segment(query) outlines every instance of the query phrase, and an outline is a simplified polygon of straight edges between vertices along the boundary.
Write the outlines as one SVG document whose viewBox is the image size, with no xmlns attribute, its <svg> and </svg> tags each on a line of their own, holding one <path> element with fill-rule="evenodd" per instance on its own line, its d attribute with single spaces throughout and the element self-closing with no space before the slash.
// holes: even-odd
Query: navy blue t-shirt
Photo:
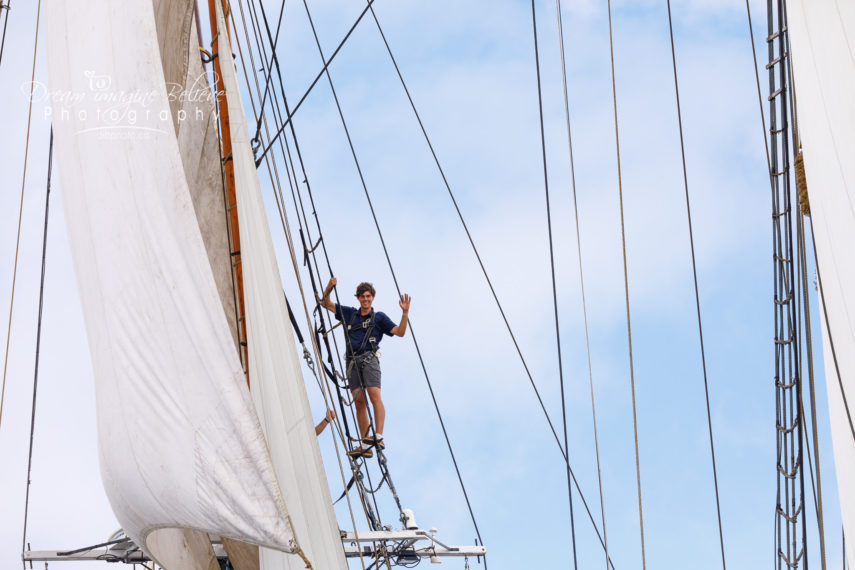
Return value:
<svg viewBox="0 0 855 570">
<path fill-rule="evenodd" d="M 391 331 L 396 325 L 385 313 L 372 310 L 370 314 L 364 316 L 360 314 L 360 309 L 336 304 L 335 318 L 347 326 L 350 343 L 346 351 L 349 355 L 351 351 L 360 352 L 360 346 L 364 352 L 372 349 L 370 340 L 366 341 L 363 348 L 363 343 L 372 315 L 374 324 L 371 335 L 374 339 L 374 344 L 379 344 L 383 335 L 393 336 Z"/>
</svg>

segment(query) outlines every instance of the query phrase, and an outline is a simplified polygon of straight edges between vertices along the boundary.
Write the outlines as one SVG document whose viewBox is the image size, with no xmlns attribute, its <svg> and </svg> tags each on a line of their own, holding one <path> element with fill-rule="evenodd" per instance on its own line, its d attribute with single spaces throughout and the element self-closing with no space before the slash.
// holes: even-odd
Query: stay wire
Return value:
<svg viewBox="0 0 855 570">
<path fill-rule="evenodd" d="M 368 5 L 360 14 L 347 33 L 332 54 L 293 109 L 293 111 L 288 111 L 287 118 L 282 124 L 280 128 L 270 141 L 261 154 L 256 160 L 256 165 L 260 164 L 261 159 L 263 158 L 272 146 L 290 124 L 293 116 L 303 103 L 339 52 L 363 18 L 365 14 L 374 2 L 374 0 L 368 0 Z"/>
<path fill-rule="evenodd" d="M 281 183 L 279 179 L 275 156 L 272 162 L 269 155 L 263 159 L 268 165 L 269 172 L 271 161 L 277 176 L 273 186 L 279 191 L 274 193 L 285 233 L 295 270 L 298 271 L 295 251 L 293 247 L 290 228 L 284 210 L 284 197 L 281 190 Z M 297 206 L 297 199 L 295 195 L 296 173 L 292 177 L 293 164 L 287 139 L 283 137 L 278 140 L 279 146 L 283 157 L 286 175 L 293 200 L 298 213 L 297 217 L 300 235 L 303 240 L 303 232 L 302 223 Z M 253 31 L 260 55 L 266 60 L 266 49 L 260 41 L 256 15 L 253 20 Z M 280 122 L 278 117 L 282 115 L 278 99 L 274 90 L 273 93 L 273 108 L 274 122 L 277 126 Z M 301 284 L 301 295 L 303 299 L 304 309 L 309 327 L 313 329 L 313 338 L 317 335 L 316 327 L 313 327 L 305 297 Z M 309 265 L 309 274 L 312 281 L 313 292 L 318 293 L 314 280 L 311 266 L 306 258 L 307 249 L 304 239 L 302 243 L 304 264 Z M 257 115 L 259 121 L 263 120 L 266 134 L 270 137 L 266 114 Z M 262 70 L 268 78 L 272 78 L 271 70 L 262 62 Z M 249 39 L 248 31 L 246 29 L 246 19 L 241 2 L 241 14 L 243 19 L 245 33 Z M 322 355 L 317 347 L 317 356 L 320 362 L 323 362 Z M 345 427 L 348 434 L 346 416 L 341 417 L 345 423 Z M 323 327 L 325 327 L 322 313 L 319 314 Z M 261 91 L 256 80 L 257 91 Z M 250 57 L 253 58 L 251 47 L 250 45 Z M 313 345 L 317 344 L 318 339 L 316 337 Z M 339 402 L 342 399 L 339 393 Z M 251 10 L 250 15 L 254 16 Z M 333 362 L 333 369 L 336 367 Z M 300 282 L 298 274 L 298 282 Z"/>
<path fill-rule="evenodd" d="M 0 14 L 5 10 L 5 16 L 3 24 L 2 39 L 0 39 L 0 66 L 2 65 L 2 61 L 5 45 L 6 33 L 8 22 L 11 5 L 11 0 L 0 0 Z"/>
<path fill-rule="evenodd" d="M 284 207 L 280 207 L 280 217 L 284 227 L 286 228 L 286 238 L 300 289 L 307 320 L 309 320 L 302 283 L 299 276 L 293 245 L 291 240 L 287 217 Z M 241 54 L 241 61 L 250 96 L 250 101 L 252 105 L 254 113 L 257 113 L 251 89 L 241 46 L 240 41 L 240 34 L 236 32 L 235 37 L 238 45 L 238 49 Z M 246 24 L 246 19 L 243 7 L 243 2 L 239 3 L 244 33 L 246 40 L 251 62 L 254 69 L 254 58 L 248 30 Z M 281 184 L 275 160 L 273 161 L 267 160 L 268 174 L 270 175 L 272 183 L 281 190 Z M 342 484 L 346 484 L 346 479 L 343 468 L 338 446 L 334 445 L 341 475 Z M 356 526 L 353 507 L 350 497 L 348 495 L 347 500 L 347 504 L 350 517 L 355 530 Z M 320 347 L 316 344 L 313 334 L 313 347 L 317 356 L 320 361 Z M 265 131 L 269 134 L 266 115 L 260 114 L 264 121 Z M 286 173 L 293 192 L 293 185 L 286 163 Z M 363 502 L 363 511 L 366 517 L 366 520 L 370 520 L 368 512 Z M 254 73 L 255 82 L 257 91 L 261 91 L 257 79 Z M 233 12 L 230 12 L 233 25 L 237 28 Z M 360 559 L 363 569 L 365 566 L 364 559 L 360 552 Z M 343 439 L 340 427 L 337 431 L 340 439 Z M 279 201 L 277 198 L 277 206 L 279 206 Z M 322 386 L 320 391 L 324 393 Z M 319 385 L 320 387 L 320 379 L 318 378 Z M 330 398 L 332 399 L 332 395 L 330 392 Z M 347 418 L 342 418 L 345 422 Z M 271 171 L 271 162 L 273 163 Z"/>
<path fill-rule="evenodd" d="M 371 12 L 402 85 L 412 108 L 441 177 L 451 199 L 484 276 L 517 352 L 556 442 L 562 455 L 566 458 L 566 454 L 559 437 L 531 374 L 527 363 L 524 358 L 520 347 L 512 330 L 499 299 L 469 230 L 462 215 L 461 211 L 429 137 L 404 79 L 374 10 L 372 8 Z"/>
<path fill-rule="evenodd" d="M 298 155 L 298 159 L 303 175 L 303 180 L 309 191 L 309 196 L 312 203 L 313 213 L 318 224 L 318 229 L 320 233 L 320 227 L 308 179 L 294 128 L 291 123 L 292 138 Z M 320 271 L 316 256 L 314 252 L 314 248 L 310 251 L 304 240 L 303 244 L 304 248 L 304 258 L 305 262 L 309 267 L 309 271 L 312 282 L 313 291 L 317 297 L 318 291 L 314 278 L 314 273 L 308 256 L 305 252 L 310 253 L 311 258 L 315 260 L 315 270 L 318 274 L 320 280 Z M 306 231 L 309 232 L 308 223 L 301 192 L 297 190 L 296 196 L 292 185 L 292 195 L 295 199 L 295 208 L 298 212 L 298 220 L 301 212 L 306 225 Z M 287 152 L 286 170 L 289 163 L 291 171 L 294 173 L 294 178 L 296 181 L 296 170 L 287 140 L 285 136 L 285 148 Z M 273 63 L 277 66 L 277 75 L 279 75 L 279 81 L 283 99 L 286 109 L 286 114 L 290 115 L 287 103 L 287 99 L 284 92 L 284 87 L 279 70 L 277 59 L 272 59 Z M 369 417 L 369 428 L 376 434 L 374 430 L 374 424 L 373 413 L 369 407 L 368 413 Z M 270 38 L 270 32 L 263 5 L 261 4 L 262 14 L 267 32 L 268 38 Z M 324 253 L 327 265 L 332 276 L 331 266 L 325 244 L 322 249 Z M 379 506 L 374 496 L 370 497 L 374 504 L 374 508 L 379 518 Z M 323 327 L 325 327 L 325 323 L 322 310 L 318 312 Z M 370 519 L 376 522 L 372 527 L 373 528 L 381 524 L 379 520 L 373 519 L 368 512 Z M 370 486 L 372 485 L 370 472 L 366 471 L 366 476 Z M 282 116 L 281 110 L 279 110 L 278 99 L 274 97 L 276 104 L 275 109 L 279 111 L 280 116 Z M 367 503 L 365 503 L 364 493 L 360 493 L 360 496 L 363 500 L 363 505 L 367 507 Z M 359 485 L 359 490 L 365 491 L 360 480 Z M 333 335 L 333 340 L 337 350 L 338 346 Z M 337 391 L 341 390 L 337 382 L 336 382 Z M 259 19 L 256 14 L 254 24 Z M 345 336 L 345 340 L 349 343 L 349 337 Z M 301 239 L 303 238 L 302 227 L 301 223 Z M 260 23 L 256 26 L 260 29 Z M 299 199 L 299 207 L 296 200 Z M 324 244 L 322 238 L 320 243 Z M 336 292 L 336 298 L 338 302 L 338 297 Z M 346 368 L 342 367 L 343 371 Z M 399 511 L 401 511 L 400 504 Z M 311 241 L 311 235 L 309 237 Z"/>
<path fill-rule="evenodd" d="M 554 249 L 552 230 L 545 137 L 545 128 L 543 114 L 543 106 L 536 19 L 535 1 L 532 0 L 531 5 L 533 37 L 537 85 L 539 120 L 542 156 L 543 176 L 546 202 L 547 224 L 550 258 L 552 291 L 556 342 L 560 385 L 565 457 L 565 462 L 567 473 L 567 486 L 570 515 L 572 548 L 574 568 L 578 568 L 576 547 L 575 524 L 572 495 L 572 487 L 570 471 L 565 389 L 563 371 L 558 310 L 557 289 L 555 274 Z"/>
<path fill-rule="evenodd" d="M 589 328 L 584 280 L 583 263 L 575 174 L 575 168 L 573 150 L 565 56 L 565 47 L 563 33 L 563 25 L 561 7 L 561 0 L 556 0 L 557 21 L 559 36 L 559 48 L 561 64 L 565 119 L 567 134 L 575 226 L 582 306 L 585 331 L 586 350 L 594 439 L 602 522 L 603 526 L 603 543 L 606 559 L 607 569 L 610 562 L 606 526 L 604 502 L 604 496 L 598 436 L 598 426 L 596 416 L 596 411 L 590 342 Z"/>
<path fill-rule="evenodd" d="M 759 73 L 755 41 L 753 31 L 752 19 L 750 9 L 749 0 L 746 0 L 746 6 L 749 29 L 749 35 L 751 43 L 753 56 L 753 61 L 758 99 L 766 157 L 768 174 L 771 186 L 772 182 L 772 169 L 770 155 L 769 142 L 767 136 L 765 113 L 763 107 L 762 92 L 760 84 Z"/>
<path fill-rule="evenodd" d="M 305 241 L 303 231 L 303 223 L 305 222 L 310 241 L 312 240 L 308 225 L 308 221 L 303 204 L 302 195 L 299 189 L 299 184 L 296 182 L 297 178 L 296 170 L 287 137 L 283 137 L 279 139 L 280 148 L 282 148 L 283 158 L 288 176 L 293 202 L 298 215 L 298 221 L 300 234 L 303 246 L 304 262 L 308 267 L 309 273 L 314 294 L 318 297 L 318 290 L 314 278 L 314 274 L 308 253 L 311 253 L 311 258 L 315 260 L 315 269 L 320 280 L 320 273 L 314 251 L 311 251 Z M 273 108 L 274 116 L 274 122 L 278 125 L 285 114 L 280 110 L 278 98 L 274 91 L 274 104 Z M 256 41 L 259 42 L 258 36 L 260 31 L 260 25 L 256 11 L 253 21 L 253 28 L 256 34 Z M 308 179 L 302 161 L 302 156 L 298 156 L 303 173 L 303 177 L 304 183 L 308 185 Z M 326 328 L 323 312 L 319 311 L 318 314 L 322 328 Z M 285 99 L 284 88 L 280 75 L 280 86 L 285 104 L 287 113 L 287 99 Z M 292 127 L 292 135 L 296 146 L 297 144 L 296 134 Z M 266 48 L 261 44 L 258 49 L 264 52 L 266 58 Z M 266 17 L 262 4 L 262 16 L 266 22 Z M 270 59 L 275 63 L 278 71 L 278 60 Z M 333 340 L 336 345 L 336 350 L 338 350 L 337 344 L 333 335 Z M 272 75 L 272 70 L 268 69 L 267 73 Z M 335 373 L 335 366 L 333 362 L 333 373 Z M 329 268 L 329 260 L 327 256 L 327 264 Z M 268 37 L 270 37 L 269 28 L 268 26 Z M 296 192 L 295 185 L 297 186 Z"/>
<path fill-rule="evenodd" d="M 637 410 L 635 388 L 631 328 L 626 242 L 621 171 L 616 87 L 611 6 L 611 0 L 607 0 L 610 48 L 611 73 L 613 97 L 613 105 L 615 124 L 615 133 L 619 194 L 621 225 L 621 231 L 627 324 L 629 361 L 632 398 L 633 422 L 637 486 L 642 564 L 642 568 L 646 569 L 642 500 L 638 435 Z"/>
<path fill-rule="evenodd" d="M 812 433 L 814 444 L 814 455 L 816 474 L 816 503 L 821 553 L 822 570 L 825 570 L 827 564 L 826 555 L 825 535 L 823 509 L 821 475 L 819 456 L 819 446 L 816 402 L 813 351 L 810 316 L 810 305 L 808 289 L 806 245 L 806 238 L 804 226 L 805 216 L 799 204 L 798 222 L 799 226 L 799 248 L 801 271 L 805 328 L 809 390 L 811 415 Z"/>
<path fill-rule="evenodd" d="M 43 243 L 41 261 L 41 270 L 35 353 L 33 390 L 28 457 L 22 544 L 22 554 L 26 550 L 27 540 L 27 529 L 33 452 L 39 366 L 40 358 L 40 344 L 41 338 L 46 266 L 46 257 L 49 214 L 49 201 L 50 197 L 53 148 L 53 132 L 51 128 L 48 163 L 46 189 Z M 22 558 L 23 569 L 26 570 L 26 561 Z"/>
<path fill-rule="evenodd" d="M 819 457 L 819 445 L 816 406 L 814 369 L 812 339 L 810 319 L 810 300 L 808 292 L 806 243 L 806 238 L 804 226 L 805 214 L 801 206 L 801 202 L 797 200 L 797 228 L 799 260 L 801 267 L 802 289 L 802 305 L 804 309 L 805 336 L 807 357 L 809 392 L 811 413 L 812 433 L 814 444 L 816 479 L 814 495 L 819 536 L 821 563 L 822 570 L 827 570 L 827 560 L 822 495 L 821 472 Z M 792 92 L 790 109 L 791 113 L 792 133 L 794 154 L 801 152 L 801 143 L 799 131 L 799 121 L 797 97 L 793 67 L 792 50 L 788 36 L 788 47 L 787 70 Z M 809 437 L 805 428 L 805 437 L 809 442 Z M 784 9 L 785 19 L 787 12 L 786 3 Z M 804 363 L 804 358 L 799 361 Z M 802 373 L 799 380 L 803 379 Z M 804 413 L 802 408 L 802 418 Z M 810 450 L 808 454 L 810 459 Z"/>
<path fill-rule="evenodd" d="M 272 74 L 266 73 L 265 89 L 259 107 L 255 136 L 251 139 L 255 142 L 259 140 L 266 101 L 272 82 Z M 286 1 L 282 0 L 275 37 L 272 43 L 271 54 L 275 55 L 284 14 L 285 2 Z M 267 62 L 266 69 L 270 68 L 271 62 Z"/>
<path fill-rule="evenodd" d="M 843 384 L 833 337 L 826 304 L 822 278 L 818 260 L 813 224 L 811 224 L 811 239 L 813 250 L 820 298 L 822 307 L 822 311 L 831 350 L 838 386 L 840 390 L 844 407 L 846 414 L 853 442 L 855 442 L 855 427 Z"/>
<path fill-rule="evenodd" d="M 546 419 L 563 458 L 567 461 L 566 454 L 551 420 L 512 330 L 475 244 L 466 224 L 446 176 L 438 159 L 437 155 L 394 56 L 375 12 L 372 7 L 371 11 L 379 32 L 405 92 L 433 157 L 434 161 L 441 176 L 475 255 L 515 347 Z M 594 529 L 602 545 L 605 549 L 605 544 L 579 484 L 571 467 L 571 476 Z"/>
<path fill-rule="evenodd" d="M 314 204 L 307 174 L 293 123 L 289 119 L 288 126 L 289 126 L 303 177 L 303 180 L 306 185 L 314 210 Z M 290 119 L 293 115 L 289 107 L 284 89 L 284 83 L 281 76 L 281 72 L 278 59 L 275 53 L 271 55 L 271 60 L 275 67 L 284 106 L 286 114 Z M 264 24 L 268 40 L 272 44 L 272 36 L 264 8 L 263 2 L 260 2 L 261 14 Z M 377 514 L 379 524 L 380 513 L 379 506 L 376 501 L 376 497 L 371 496 L 371 500 L 374 504 L 374 510 Z M 260 32 L 261 26 L 256 12 L 253 22 Z M 369 485 L 371 485 L 370 476 L 370 472 L 365 471 L 369 481 Z M 292 161 L 291 166 L 296 180 L 296 172 Z M 367 506 L 364 495 L 360 494 L 364 505 Z M 283 125 L 278 132 L 283 132 L 285 125 Z M 328 256 L 326 258 L 328 266 L 330 262 Z M 326 249 L 324 246 L 323 250 L 326 257 Z M 373 421 L 370 421 L 370 425 L 373 426 Z M 316 209 L 314 212 L 317 219 Z M 353 28 L 351 28 L 351 32 L 355 27 L 355 23 Z"/>
<path fill-rule="evenodd" d="M 0 388 L 0 429 L 2 426 L 2 421 L 5 397 L 5 391 L 11 332 L 15 293 L 16 288 L 23 206 L 26 183 L 29 146 L 32 115 L 34 81 L 38 43 L 41 0 L 39 0 L 37 6 L 35 31 L 33 49 L 31 78 L 30 86 L 26 138 L 24 152 L 24 159 L 17 227 L 15 251 L 10 298 L 3 369 L 2 384 Z"/>
<path fill-rule="evenodd" d="M 274 195 L 282 226 L 285 231 L 285 235 L 295 272 L 299 271 L 291 236 L 290 227 L 284 207 L 284 199 L 281 194 L 281 181 L 278 168 L 275 159 L 271 160 L 269 155 L 265 160 Z M 236 32 L 235 37 L 238 49 L 254 115 L 259 124 L 263 124 L 266 132 L 269 136 L 269 128 L 266 115 L 256 108 L 254 95 L 251 88 L 240 38 Z M 244 33 L 247 39 L 250 62 L 253 69 L 255 64 L 254 55 L 249 41 L 249 34 L 246 24 L 242 1 L 239 5 L 241 14 Z M 305 296 L 299 274 L 296 273 L 299 287 L 308 322 L 311 323 L 308 317 L 308 311 L 305 301 Z M 301 343 L 302 339 L 289 305 L 289 313 Z M 258 82 L 257 75 L 253 74 L 257 94 L 262 91 Z M 315 374 L 321 393 L 324 394 L 323 385 L 319 377 Z M 286 174 L 293 192 L 293 183 L 289 172 L 286 167 Z M 234 26 L 237 31 L 237 25 L 233 12 L 229 12 Z M 313 344 L 317 356 L 320 360 L 318 348 Z M 262 60 L 262 72 L 266 69 Z"/>
<path fill-rule="evenodd" d="M 383 249 L 399 298 L 401 297 L 401 291 L 381 229 L 370 196 L 367 186 L 343 112 L 332 81 L 331 75 L 328 70 L 328 62 L 324 61 L 324 67 L 349 146 Z M 464 483 L 442 415 L 419 347 L 412 323 L 410 323 L 410 331 L 434 406 L 467 506 L 474 527 L 479 540 L 482 539 L 466 488 Z M 306 0 L 303 1 L 322 60 L 325 58 Z M 370 1 L 367 8 L 371 8 Z"/>
<path fill-rule="evenodd" d="M 676 61 L 676 56 L 670 0 L 666 1 L 667 8 L 674 80 L 680 142 L 682 166 L 686 203 L 686 208 L 692 265 L 698 327 L 702 364 L 709 438 L 716 503 L 716 510 L 719 533 L 722 565 L 723 570 L 726 570 L 725 549 L 724 544 L 719 491 L 715 455 L 709 391 L 709 386 L 704 346 L 695 250 L 687 172 L 684 138 Z"/>
</svg>

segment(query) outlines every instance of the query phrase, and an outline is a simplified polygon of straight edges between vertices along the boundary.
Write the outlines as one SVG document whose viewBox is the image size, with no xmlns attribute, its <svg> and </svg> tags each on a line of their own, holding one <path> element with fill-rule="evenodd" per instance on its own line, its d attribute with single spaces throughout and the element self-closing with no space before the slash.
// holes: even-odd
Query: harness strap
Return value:
<svg viewBox="0 0 855 570">
<path fill-rule="evenodd" d="M 376 313 L 373 309 L 369 316 L 368 325 L 364 326 L 365 320 L 363 320 L 363 326 L 366 330 L 359 348 L 352 353 L 357 354 L 362 353 L 365 349 L 370 339 L 372 345 L 371 348 L 372 352 L 377 352 L 377 343 L 373 339 L 372 335 L 374 328 L 374 322 Z M 356 324 L 356 321 L 362 316 L 357 308 L 348 325 L 348 334 L 353 329 Z"/>
</svg>

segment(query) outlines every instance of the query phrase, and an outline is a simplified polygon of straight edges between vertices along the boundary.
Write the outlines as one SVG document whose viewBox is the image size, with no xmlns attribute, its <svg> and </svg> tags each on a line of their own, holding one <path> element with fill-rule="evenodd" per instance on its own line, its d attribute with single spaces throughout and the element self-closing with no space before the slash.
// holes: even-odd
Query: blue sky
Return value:
<svg viewBox="0 0 855 570">
<path fill-rule="evenodd" d="M 330 68 L 399 281 L 414 298 L 411 318 L 493 568 L 570 567 L 570 521 L 562 460 L 374 26 L 370 19 L 362 23 Z M 774 553 L 775 450 L 769 193 L 745 8 L 743 2 L 692 0 L 672 6 L 727 562 L 732 569 L 770 564 Z M 665 3 L 646 1 L 613 4 L 616 72 L 647 564 L 657 568 L 718 568 L 720 563 Z M 530 4 L 515 2 L 378 2 L 376 10 L 552 419 L 559 426 L 561 415 L 531 25 Z M 606 9 L 602 1 L 587 0 L 563 5 L 571 114 L 607 531 L 615 568 L 641 567 Z M 101 542 L 118 526 L 100 489 L 90 364 L 62 217 L 61 188 L 53 195 L 29 536 L 33 548 L 68 548 Z M 540 2 L 537 13 L 571 465 L 599 524 L 600 513 L 554 4 Z M 383 341 L 383 361 L 390 469 L 399 494 L 424 528 L 437 527 L 444 543 L 471 544 L 474 534 L 410 336 Z M 342 296 L 363 279 L 376 283 L 376 307 L 398 319 L 394 288 L 328 87 L 323 79 L 296 116 L 295 124 L 322 227 Z M 3 568 L 17 564 L 23 513 L 48 124 L 35 107 L 10 360 L 0 446 L 0 551 Z M 21 5 L 13 11 L 1 75 L 4 185 L 0 227 L 0 299 L 9 298 L 27 109 L 19 85 L 28 80 L 34 8 Z M 287 5 L 280 53 L 289 101 L 297 101 L 321 65 L 300 2 Z M 829 567 L 840 567 L 839 517 L 823 384 L 818 384 L 818 401 Z M 331 53 L 362 7 L 317 1 L 309 4 L 326 54 Z M 574 493 L 576 538 L 580 568 L 603 565 L 602 551 Z M 294 306 L 300 299 L 270 192 L 267 196 L 284 285 Z M 320 438 L 334 497 L 341 491 L 330 436 Z M 763 58 L 764 7 L 754 2 L 754 17 Z M 306 380 L 316 417 L 324 413 L 320 393 Z M 387 495 L 379 500 L 387 523 L 396 523 Z M 339 509 L 340 525 L 347 528 L 349 516 Z M 42 58 L 36 76 L 46 77 Z"/>
</svg>

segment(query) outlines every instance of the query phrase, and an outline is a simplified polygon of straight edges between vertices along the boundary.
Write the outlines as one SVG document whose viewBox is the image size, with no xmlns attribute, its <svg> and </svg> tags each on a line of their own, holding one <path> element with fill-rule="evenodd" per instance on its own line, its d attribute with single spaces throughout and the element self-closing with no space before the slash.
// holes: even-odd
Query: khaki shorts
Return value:
<svg viewBox="0 0 855 570">
<path fill-rule="evenodd" d="M 354 358 L 347 358 L 347 370 L 348 386 L 351 391 L 359 389 L 363 386 L 368 387 L 380 387 L 381 383 L 381 374 L 379 360 L 375 354 L 369 352 L 364 354 L 358 355 Z"/>
</svg>

